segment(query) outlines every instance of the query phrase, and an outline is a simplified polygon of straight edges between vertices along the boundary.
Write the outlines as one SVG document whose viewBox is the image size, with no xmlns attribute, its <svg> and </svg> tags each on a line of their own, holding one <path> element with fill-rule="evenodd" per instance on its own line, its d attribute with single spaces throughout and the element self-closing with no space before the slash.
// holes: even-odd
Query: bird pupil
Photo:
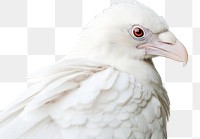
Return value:
<svg viewBox="0 0 200 139">
<path fill-rule="evenodd" d="M 142 29 L 139 28 L 135 28 L 134 31 L 135 32 L 133 32 L 136 37 L 142 37 L 144 33 Z"/>
</svg>

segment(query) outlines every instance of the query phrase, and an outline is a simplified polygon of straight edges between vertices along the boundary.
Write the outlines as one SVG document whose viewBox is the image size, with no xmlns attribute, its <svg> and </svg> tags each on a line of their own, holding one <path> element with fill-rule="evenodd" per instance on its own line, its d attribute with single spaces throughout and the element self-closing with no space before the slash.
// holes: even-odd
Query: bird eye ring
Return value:
<svg viewBox="0 0 200 139">
<path fill-rule="evenodd" d="M 145 33 L 144 33 L 143 29 L 137 26 L 133 28 L 132 32 L 135 37 L 140 38 L 144 37 Z"/>
</svg>

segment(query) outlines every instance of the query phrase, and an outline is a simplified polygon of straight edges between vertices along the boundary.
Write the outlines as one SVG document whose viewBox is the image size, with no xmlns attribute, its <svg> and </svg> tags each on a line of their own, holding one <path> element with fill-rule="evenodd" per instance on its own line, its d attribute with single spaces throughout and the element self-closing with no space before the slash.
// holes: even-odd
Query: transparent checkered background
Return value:
<svg viewBox="0 0 200 139">
<path fill-rule="evenodd" d="M 31 72 L 46 66 L 54 62 L 69 53 L 69 52 L 77 42 L 78 36 L 82 29 L 96 14 L 101 13 L 102 9 L 108 8 L 110 4 L 117 1 L 117 0 L 64 0 L 0 0 L 0 110 L 4 109 L 7 105 L 15 99 L 20 93 L 24 91 L 27 86 L 26 79 L 26 75 Z M 168 91 L 171 102 L 171 112 L 170 121 L 168 124 L 168 131 L 169 139 L 200 139 L 200 0 L 137 0 L 152 8 L 160 15 L 165 17 L 169 25 L 171 30 L 177 37 L 186 46 L 189 53 L 189 63 L 184 69 L 182 64 L 165 58 L 158 58 L 154 59 L 157 68 L 163 79 L 165 86 Z M 132 0 L 123 0 L 127 2 Z"/>
</svg>

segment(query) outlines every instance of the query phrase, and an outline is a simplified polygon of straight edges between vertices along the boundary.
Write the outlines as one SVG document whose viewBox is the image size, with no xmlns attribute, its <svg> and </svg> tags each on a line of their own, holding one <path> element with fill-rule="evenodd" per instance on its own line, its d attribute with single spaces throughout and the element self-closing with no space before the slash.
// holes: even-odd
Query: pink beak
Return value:
<svg viewBox="0 0 200 139">
<path fill-rule="evenodd" d="M 142 48 L 145 49 L 145 53 L 149 55 L 158 56 L 162 56 L 178 61 L 183 62 L 184 66 L 187 64 L 188 58 L 188 54 L 186 49 L 182 43 L 177 39 L 175 37 L 170 31 L 166 31 L 168 32 L 164 32 L 158 35 L 158 37 L 156 37 L 156 41 L 154 38 L 152 42 L 140 45 L 138 48 Z"/>
</svg>

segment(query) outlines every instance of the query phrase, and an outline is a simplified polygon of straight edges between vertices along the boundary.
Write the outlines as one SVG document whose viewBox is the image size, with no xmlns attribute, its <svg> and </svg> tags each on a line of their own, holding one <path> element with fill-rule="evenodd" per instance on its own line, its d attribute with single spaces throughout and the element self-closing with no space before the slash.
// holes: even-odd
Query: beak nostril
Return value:
<svg viewBox="0 0 200 139">
<path fill-rule="evenodd" d="M 174 45 L 174 44 L 169 42 L 165 42 L 159 41 L 162 43 L 169 45 Z"/>
</svg>

